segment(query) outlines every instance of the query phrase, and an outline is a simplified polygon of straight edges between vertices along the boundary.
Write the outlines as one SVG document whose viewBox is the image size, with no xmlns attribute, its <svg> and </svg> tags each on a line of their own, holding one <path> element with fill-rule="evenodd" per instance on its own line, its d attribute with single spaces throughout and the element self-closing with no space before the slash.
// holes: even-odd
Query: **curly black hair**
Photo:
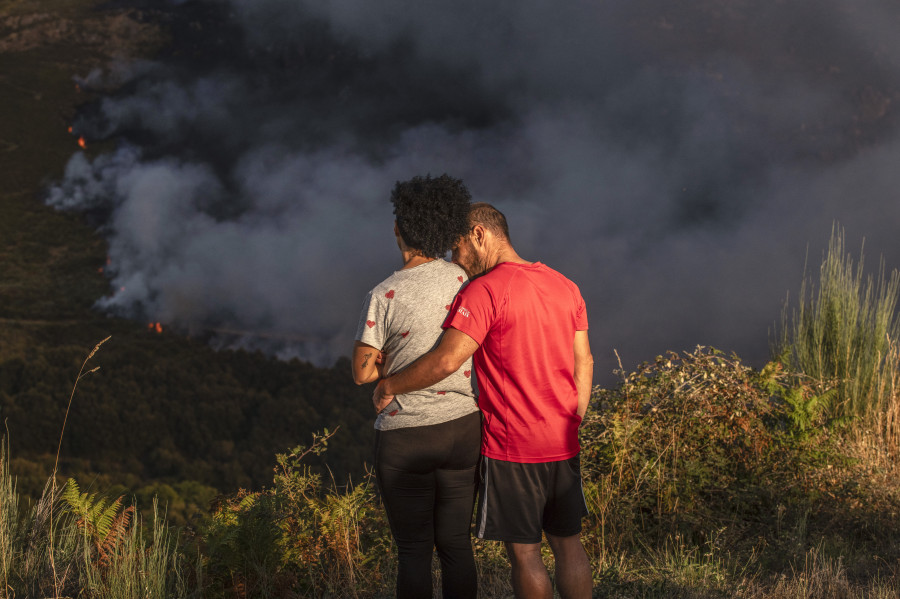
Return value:
<svg viewBox="0 0 900 599">
<path fill-rule="evenodd" d="M 424 177 L 417 176 L 408 181 L 397 182 L 391 194 L 391 200 L 399 231 L 407 246 L 421 252 L 425 257 L 436 258 L 444 256 L 468 230 L 468 217 L 471 200 L 471 195 L 461 180 L 453 178 L 446 174 L 433 178 L 429 174 Z"/>
</svg>

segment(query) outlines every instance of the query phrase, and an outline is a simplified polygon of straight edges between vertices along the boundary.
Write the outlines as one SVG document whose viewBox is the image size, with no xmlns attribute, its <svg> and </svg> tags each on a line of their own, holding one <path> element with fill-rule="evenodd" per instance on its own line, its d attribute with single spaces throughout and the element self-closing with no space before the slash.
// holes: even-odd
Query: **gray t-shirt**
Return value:
<svg viewBox="0 0 900 599">
<path fill-rule="evenodd" d="M 401 370 L 437 345 L 443 332 L 442 326 L 455 295 L 466 280 L 464 270 L 440 258 L 412 268 L 397 271 L 372 290 L 365 300 L 355 339 L 386 353 L 384 372 L 386 376 Z M 375 422 L 375 429 L 383 430 L 443 423 L 477 411 L 474 374 L 470 357 L 457 371 L 433 386 L 425 389 L 397 396 L 378 416 Z"/>
</svg>

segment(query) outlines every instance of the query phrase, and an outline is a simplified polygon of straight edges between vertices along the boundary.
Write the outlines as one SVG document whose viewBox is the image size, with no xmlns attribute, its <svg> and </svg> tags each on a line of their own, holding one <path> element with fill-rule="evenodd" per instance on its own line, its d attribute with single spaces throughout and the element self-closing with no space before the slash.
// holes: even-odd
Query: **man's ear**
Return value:
<svg viewBox="0 0 900 599">
<path fill-rule="evenodd" d="M 474 240 L 478 246 L 484 246 L 486 239 L 487 233 L 487 229 L 481 225 L 476 224 L 472 228 L 472 235 Z"/>
</svg>

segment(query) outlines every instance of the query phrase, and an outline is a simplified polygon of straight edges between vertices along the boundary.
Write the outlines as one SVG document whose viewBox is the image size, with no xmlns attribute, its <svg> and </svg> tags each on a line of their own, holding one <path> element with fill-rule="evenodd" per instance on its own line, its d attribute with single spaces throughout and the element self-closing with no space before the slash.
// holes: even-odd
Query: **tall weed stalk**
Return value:
<svg viewBox="0 0 900 599">
<path fill-rule="evenodd" d="M 73 385 L 65 413 L 60 435 L 54 466 L 51 476 L 51 496 L 55 497 L 57 493 L 57 486 L 56 479 L 63 438 L 69 413 L 78 383 L 83 377 L 99 370 L 99 366 L 85 372 L 87 364 L 100 348 L 111 337 L 107 337 L 96 344 L 92 350 L 85 359 L 81 367 Z M 52 505 L 49 514 L 49 553 L 50 565 L 53 572 L 55 591 L 56 596 L 60 596 L 60 587 L 54 550 L 54 527 L 53 523 L 54 515 L 54 511 Z"/>
<path fill-rule="evenodd" d="M 20 544 L 20 526 L 18 496 L 16 492 L 16 485 L 9 472 L 7 443 L 2 443 L 0 447 L 0 582 L 2 582 L 2 589 L 10 589 L 10 576 L 14 567 L 18 561 L 18 551 Z M 6 597 L 6 590 L 0 590 L 0 597 Z"/>
</svg>

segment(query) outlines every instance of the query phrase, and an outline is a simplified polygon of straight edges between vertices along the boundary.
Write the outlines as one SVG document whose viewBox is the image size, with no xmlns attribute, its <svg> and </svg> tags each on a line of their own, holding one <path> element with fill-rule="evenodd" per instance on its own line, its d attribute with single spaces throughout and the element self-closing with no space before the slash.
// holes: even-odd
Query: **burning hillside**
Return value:
<svg viewBox="0 0 900 599">
<path fill-rule="evenodd" d="M 900 98 L 900 50 L 895 35 L 900 9 L 887 0 L 870 3 L 864 12 L 849 0 L 766 4 L 716 1 L 549 4 L 528 1 L 507 5 L 461 2 L 451 12 L 433 4 L 280 2 L 273 0 L 196 1 L 156 6 L 173 40 L 161 59 L 116 77 L 128 84 L 84 112 L 75 127 L 88 140 L 117 139 L 120 149 L 91 158 L 79 153 L 71 159 L 64 179 L 47 193 L 51 205 L 108 214 L 101 227 L 110 242 L 110 294 L 99 302 L 100 309 L 185 330 L 279 331 L 312 340 L 294 351 L 327 361 L 346 351 L 362 297 L 396 262 L 387 194 L 394 181 L 418 174 L 448 172 L 465 180 L 476 198 L 494 203 L 508 214 L 520 253 L 560 269 L 583 287 L 598 343 L 631 359 L 703 342 L 758 357 L 768 350 L 760 344 L 787 291 L 800 279 L 807 243 L 823 242 L 835 219 L 846 225 L 851 240 L 867 236 L 867 247 L 900 264 L 890 211 L 896 210 L 897 103 Z M 79 79 L 86 88 L 103 88 L 111 73 L 96 72 Z"/>
</svg>

